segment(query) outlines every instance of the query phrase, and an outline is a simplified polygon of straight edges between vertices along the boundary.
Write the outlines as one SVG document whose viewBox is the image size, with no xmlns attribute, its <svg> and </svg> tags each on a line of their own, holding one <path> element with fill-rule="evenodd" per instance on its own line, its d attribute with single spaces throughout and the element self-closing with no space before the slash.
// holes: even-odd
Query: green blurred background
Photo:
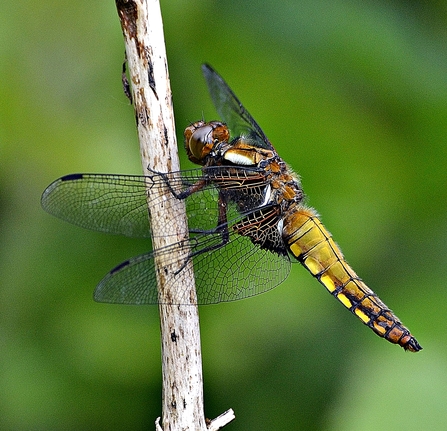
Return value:
<svg viewBox="0 0 447 431">
<path fill-rule="evenodd" d="M 297 264 L 285 283 L 271 292 L 249 300 L 201 308 L 206 413 L 211 419 L 231 406 L 238 416 L 228 430 L 306 430 L 447 429 L 447 291 L 445 284 L 447 257 L 447 4 L 442 1 L 266 1 L 262 2 L 185 0 L 175 2 L 161 1 L 179 140 L 188 122 L 215 116 L 200 69 L 201 62 L 209 62 L 222 74 L 288 163 L 302 176 L 304 189 L 355 270 L 402 319 L 425 349 L 413 355 L 379 338 L 352 316 Z M 122 93 L 121 66 L 125 51 L 114 1 L 5 2 L 0 21 L 0 430 L 149 430 L 160 413 L 161 378 L 159 328 L 157 307 L 128 307 L 93 303 L 92 289 L 106 272 L 124 259 L 148 250 L 147 241 L 112 237 L 74 227 L 45 214 L 40 207 L 40 193 L 55 177 L 74 172 L 142 173 L 132 108 Z M 182 167 L 191 167 L 181 148 Z"/>
</svg>

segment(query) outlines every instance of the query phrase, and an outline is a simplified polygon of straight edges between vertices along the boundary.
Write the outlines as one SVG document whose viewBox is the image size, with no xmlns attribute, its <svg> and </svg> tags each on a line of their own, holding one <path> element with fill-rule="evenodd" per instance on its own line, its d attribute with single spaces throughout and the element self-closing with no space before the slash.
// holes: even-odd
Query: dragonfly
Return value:
<svg viewBox="0 0 447 431">
<path fill-rule="evenodd" d="M 192 261 L 196 282 L 197 304 L 209 304 L 238 300 L 268 291 L 283 282 L 290 272 L 292 261 L 298 261 L 338 300 L 377 335 L 412 352 L 423 349 L 410 332 L 376 294 L 363 282 L 346 261 L 341 251 L 315 211 L 304 203 L 304 195 L 299 178 L 280 157 L 267 137 L 224 80 L 211 66 L 204 64 L 202 70 L 213 102 L 222 121 L 198 121 L 185 128 L 184 135 L 185 148 L 189 159 L 200 167 L 195 169 L 164 173 L 148 170 L 145 176 L 102 174 L 69 174 L 54 181 L 43 193 L 41 201 L 45 211 L 73 224 L 96 231 L 133 237 L 151 237 L 151 228 L 147 208 L 148 202 L 161 203 L 160 199 L 170 199 L 177 205 L 187 205 L 189 240 L 188 252 L 179 257 L 174 252 L 181 244 L 166 246 L 129 259 L 112 269 L 100 282 L 94 291 L 94 299 L 99 302 L 127 304 L 158 304 L 159 300 L 154 260 L 161 255 L 167 263 L 177 264 L 178 269 L 169 276 L 168 283 L 182 276 L 182 268 Z M 188 303 L 187 292 L 179 292 L 179 303 Z M 162 227 L 165 236 L 171 235 L 168 221 Z M 160 196 L 160 192 L 167 189 L 168 193 Z"/>
</svg>

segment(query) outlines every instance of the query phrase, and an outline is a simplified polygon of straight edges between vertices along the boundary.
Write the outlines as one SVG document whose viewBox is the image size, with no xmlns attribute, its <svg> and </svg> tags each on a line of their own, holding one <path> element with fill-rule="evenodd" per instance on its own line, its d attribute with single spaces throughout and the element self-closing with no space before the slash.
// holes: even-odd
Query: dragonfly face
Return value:
<svg viewBox="0 0 447 431">
<path fill-rule="evenodd" d="M 199 121 L 187 127 L 184 132 L 185 142 L 185 148 L 189 159 L 194 163 L 203 165 L 207 157 L 216 145 L 222 142 L 228 142 L 229 136 L 229 131 L 226 125 L 217 121 L 207 123 L 203 121 Z"/>
<path fill-rule="evenodd" d="M 225 123 L 218 121 L 199 121 L 187 127 L 184 133 L 186 151 L 190 160 L 203 167 L 195 170 L 165 173 L 150 172 L 145 176 L 136 176 L 81 174 L 68 175 L 55 181 L 43 192 L 42 205 L 47 211 L 63 219 L 83 227 L 110 233 L 146 237 L 150 235 L 147 210 L 147 199 L 156 200 L 151 191 L 168 186 L 173 202 L 185 201 L 188 213 L 190 236 L 189 253 L 180 264 L 180 269 L 192 259 L 196 278 L 198 303 L 205 304 L 241 299 L 264 292 L 280 284 L 290 272 L 290 258 L 295 258 L 339 301 L 378 335 L 411 351 L 418 351 L 422 349 L 410 332 L 372 290 L 368 288 L 347 263 L 338 247 L 313 210 L 303 205 L 303 193 L 299 179 L 279 156 L 261 129 L 220 76 L 210 66 L 204 65 L 202 69 L 216 108 Z M 162 253 L 169 260 L 175 245 L 130 259 L 116 267 L 100 283 L 94 292 L 97 301 L 131 304 L 152 304 L 158 302 L 154 258 Z"/>
</svg>

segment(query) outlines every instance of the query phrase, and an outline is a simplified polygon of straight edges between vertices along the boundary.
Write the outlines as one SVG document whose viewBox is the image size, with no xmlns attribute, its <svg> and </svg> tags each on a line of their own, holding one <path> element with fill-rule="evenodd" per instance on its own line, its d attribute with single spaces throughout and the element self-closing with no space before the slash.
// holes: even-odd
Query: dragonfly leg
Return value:
<svg viewBox="0 0 447 431">
<path fill-rule="evenodd" d="M 194 193 L 198 192 L 204 188 L 205 186 L 209 184 L 209 181 L 205 178 L 200 179 L 194 183 L 187 186 L 187 188 L 179 192 L 174 189 L 168 177 L 168 174 L 155 171 L 149 169 L 149 171 L 157 175 L 161 176 L 166 185 L 170 192 L 176 199 L 183 200 L 185 199 Z"/>
</svg>

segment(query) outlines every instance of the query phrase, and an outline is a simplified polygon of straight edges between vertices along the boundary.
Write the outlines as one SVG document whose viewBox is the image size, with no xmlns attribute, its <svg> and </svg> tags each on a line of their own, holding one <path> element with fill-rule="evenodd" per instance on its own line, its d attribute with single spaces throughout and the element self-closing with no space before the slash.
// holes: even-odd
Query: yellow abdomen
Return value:
<svg viewBox="0 0 447 431">
<path fill-rule="evenodd" d="M 366 286 L 344 259 L 341 251 L 332 239 L 330 234 L 312 210 L 302 208 L 295 210 L 284 219 L 283 232 L 284 239 L 290 251 L 309 271 L 315 277 L 325 286 L 327 290 L 364 323 L 380 336 L 393 343 L 398 344 L 406 350 L 416 352 L 422 349 L 410 332 L 378 297 L 373 291 Z"/>
</svg>

